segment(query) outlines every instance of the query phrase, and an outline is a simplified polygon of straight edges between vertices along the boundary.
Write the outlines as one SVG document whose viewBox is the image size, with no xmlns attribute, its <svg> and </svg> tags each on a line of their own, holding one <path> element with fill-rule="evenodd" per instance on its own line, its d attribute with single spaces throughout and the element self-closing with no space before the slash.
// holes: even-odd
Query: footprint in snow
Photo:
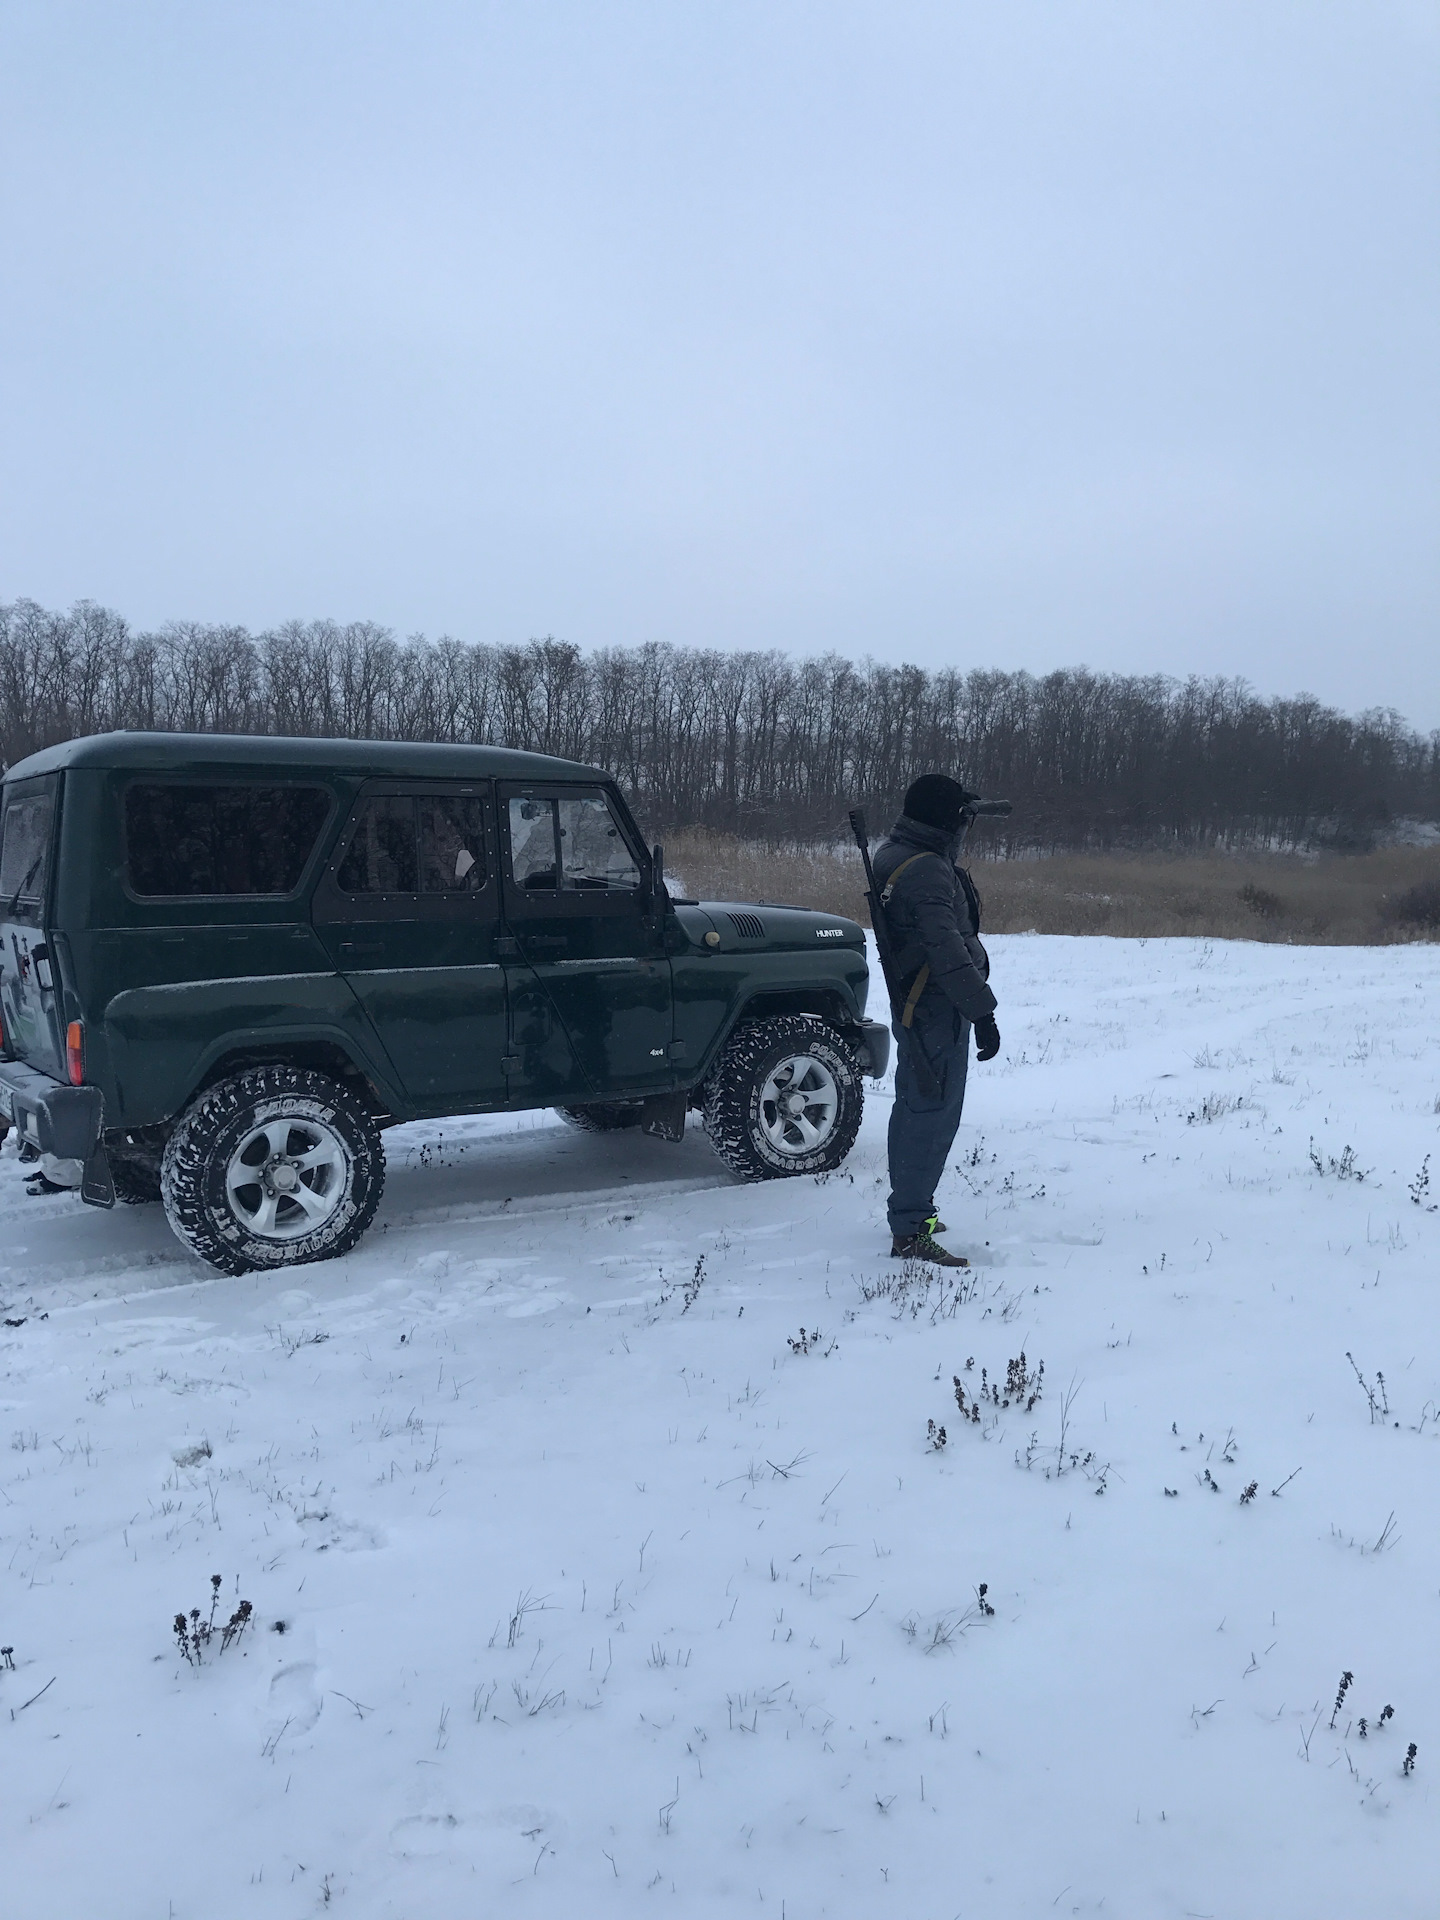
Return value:
<svg viewBox="0 0 1440 1920">
<path fill-rule="evenodd" d="M 378 1550 L 386 1545 L 386 1536 L 382 1530 L 363 1523 L 348 1521 L 327 1511 L 320 1513 L 304 1513 L 297 1517 L 304 1532 L 307 1545 L 320 1552 L 335 1550 L 347 1552 Z"/>
<path fill-rule="evenodd" d="M 553 1818 L 532 1805 L 511 1805 L 472 1815 L 464 1819 L 450 1810 L 411 1815 L 398 1821 L 389 1834 L 392 1850 L 402 1859 L 462 1856 L 474 1865 L 509 1872 L 530 1864 L 541 1847 L 548 1843 L 556 1828 Z"/>
<path fill-rule="evenodd" d="M 544 1314 L 554 1310 L 561 1304 L 557 1296 L 545 1296 L 524 1300 L 507 1308 L 507 1318 L 524 1318 Z"/>
<path fill-rule="evenodd" d="M 316 1682 L 316 1668 L 313 1662 L 301 1661 L 288 1664 L 277 1671 L 270 1681 L 265 1715 L 267 1742 L 275 1744 L 310 1730 L 319 1719 L 324 1703 Z"/>
</svg>

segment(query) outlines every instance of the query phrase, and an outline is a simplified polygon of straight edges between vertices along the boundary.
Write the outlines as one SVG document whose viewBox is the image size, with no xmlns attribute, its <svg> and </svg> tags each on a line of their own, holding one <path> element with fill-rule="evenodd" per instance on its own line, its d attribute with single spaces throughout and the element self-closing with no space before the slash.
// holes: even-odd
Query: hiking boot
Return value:
<svg viewBox="0 0 1440 1920">
<path fill-rule="evenodd" d="M 967 1259 L 942 1247 L 927 1229 L 913 1235 L 892 1237 L 891 1257 L 926 1262 L 952 1268 L 967 1268 L 970 1264 Z"/>
</svg>

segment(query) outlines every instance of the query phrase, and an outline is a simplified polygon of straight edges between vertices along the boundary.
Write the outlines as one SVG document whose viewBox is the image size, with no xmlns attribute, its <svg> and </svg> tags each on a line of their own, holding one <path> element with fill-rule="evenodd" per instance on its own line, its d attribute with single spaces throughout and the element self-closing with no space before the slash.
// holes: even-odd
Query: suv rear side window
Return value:
<svg viewBox="0 0 1440 1920">
<path fill-rule="evenodd" d="M 291 786 L 136 784 L 126 790 L 125 809 L 128 881 L 133 893 L 142 897 L 289 894 L 296 887 L 331 809 L 331 795 L 322 788 Z"/>
<path fill-rule="evenodd" d="M 350 842 L 336 878 L 340 891 L 352 894 L 448 894 L 477 892 L 486 878 L 482 804 L 478 796 L 425 794 L 420 796 L 376 795 L 362 802 Z"/>
<path fill-rule="evenodd" d="M 33 792 L 12 798 L 4 809 L 3 840 L 0 844 L 0 905 L 9 913 L 21 905 L 38 906 L 44 898 L 53 815 L 53 795 L 48 792 Z"/>
<path fill-rule="evenodd" d="M 641 876 L 634 857 L 604 798 L 599 795 L 568 795 L 556 797 L 516 796 L 508 801 L 512 870 L 516 885 L 526 891 L 622 891 L 639 889 Z"/>
</svg>

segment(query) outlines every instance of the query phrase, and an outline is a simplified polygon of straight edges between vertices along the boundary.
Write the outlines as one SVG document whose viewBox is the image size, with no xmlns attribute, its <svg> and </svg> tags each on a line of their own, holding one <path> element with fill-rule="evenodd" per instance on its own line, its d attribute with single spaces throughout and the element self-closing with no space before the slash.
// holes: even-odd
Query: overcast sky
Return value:
<svg viewBox="0 0 1440 1920">
<path fill-rule="evenodd" d="M 587 646 L 648 640 L 839 651 L 925 663 L 1243 674 L 1265 693 L 1306 689 L 1351 709 L 1382 703 L 1440 727 L 1440 7 L 1392 0 L 1213 0 L 651 4 L 304 4 L 0 1 L 0 599 L 101 600 L 147 626 L 175 616 L 263 624 L 323 614 L 496 642 L 552 633 Z"/>
</svg>

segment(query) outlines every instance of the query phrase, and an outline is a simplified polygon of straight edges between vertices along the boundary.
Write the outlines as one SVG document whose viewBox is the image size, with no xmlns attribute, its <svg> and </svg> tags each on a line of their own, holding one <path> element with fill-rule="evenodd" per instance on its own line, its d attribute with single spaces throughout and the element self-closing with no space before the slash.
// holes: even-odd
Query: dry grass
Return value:
<svg viewBox="0 0 1440 1920">
<path fill-rule="evenodd" d="M 1281 856 L 1120 854 L 1068 855 L 973 865 L 989 931 L 1142 936 L 1188 935 L 1308 944 L 1381 944 L 1440 937 L 1440 848 L 1392 848 L 1365 855 Z M 773 849 L 712 832 L 693 830 L 671 835 L 666 863 L 695 896 L 737 900 L 772 900 L 813 906 L 865 920 L 859 862 L 855 849 L 802 847 Z"/>
</svg>

